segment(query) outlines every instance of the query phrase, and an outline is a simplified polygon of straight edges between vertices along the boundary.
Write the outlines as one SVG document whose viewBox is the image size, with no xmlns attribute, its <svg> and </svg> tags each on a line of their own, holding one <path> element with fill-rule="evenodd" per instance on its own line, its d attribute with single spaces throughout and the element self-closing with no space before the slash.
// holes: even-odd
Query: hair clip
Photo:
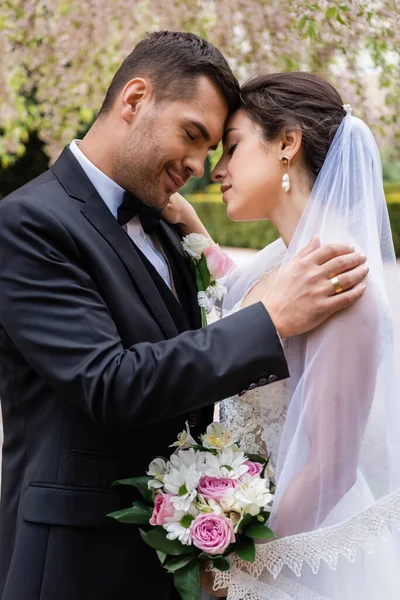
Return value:
<svg viewBox="0 0 400 600">
<path fill-rule="evenodd" d="M 351 115 L 352 113 L 352 108 L 350 104 L 343 104 L 343 108 L 347 114 Z"/>
</svg>

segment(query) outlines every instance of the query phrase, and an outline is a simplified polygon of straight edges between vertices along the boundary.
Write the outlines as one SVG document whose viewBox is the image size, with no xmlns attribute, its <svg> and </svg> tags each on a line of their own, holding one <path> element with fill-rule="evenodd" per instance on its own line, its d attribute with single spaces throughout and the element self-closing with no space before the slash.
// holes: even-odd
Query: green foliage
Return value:
<svg viewBox="0 0 400 600">
<path fill-rule="evenodd" d="M 183 600 L 200 600 L 200 577 L 199 564 L 196 559 L 174 573 L 174 584 L 182 599 Z"/>
<path fill-rule="evenodd" d="M 249 537 L 244 536 L 240 536 L 239 540 L 235 546 L 235 551 L 238 555 L 242 559 L 247 561 L 253 563 L 255 559 L 255 545 L 254 540 Z"/>
<path fill-rule="evenodd" d="M 272 530 L 262 524 L 250 524 L 244 531 L 244 535 L 249 538 L 258 539 L 272 539 L 276 537 Z"/>
<path fill-rule="evenodd" d="M 230 568 L 230 563 L 228 559 L 222 556 L 218 556 L 213 559 L 213 567 L 221 571 L 228 571 Z"/>
<path fill-rule="evenodd" d="M 113 482 L 112 487 L 118 486 L 119 485 L 135 487 L 140 493 L 144 500 L 148 502 L 153 502 L 153 493 L 148 487 L 148 482 L 153 478 L 146 476 L 138 477 L 120 480 Z"/>
<path fill-rule="evenodd" d="M 168 555 L 179 556 L 183 554 L 187 554 L 192 553 L 192 548 L 184 545 L 177 540 L 167 540 L 167 532 L 161 527 L 155 527 L 147 532 L 140 530 L 140 533 L 143 541 L 152 548 Z"/>
<path fill-rule="evenodd" d="M 391 183 L 395 185 L 397 184 L 398 190 L 400 192 L 400 158 L 391 155 L 390 151 L 383 151 L 381 157 L 382 161 L 382 165 L 383 177 L 385 183 Z M 384 188 L 387 189 L 387 184 Z"/>
<path fill-rule="evenodd" d="M 110 513 L 106 516 L 113 518 L 122 523 L 132 524 L 139 525 L 148 524 L 152 514 L 152 510 L 150 506 L 138 501 L 135 501 L 131 507 Z"/>
</svg>

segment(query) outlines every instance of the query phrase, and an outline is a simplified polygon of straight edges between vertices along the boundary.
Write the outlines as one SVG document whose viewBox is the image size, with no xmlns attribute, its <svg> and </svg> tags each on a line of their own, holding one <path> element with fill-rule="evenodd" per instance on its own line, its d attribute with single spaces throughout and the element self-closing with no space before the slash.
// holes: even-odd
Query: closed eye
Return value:
<svg viewBox="0 0 400 600">
<path fill-rule="evenodd" d="M 238 144 L 237 143 L 229 147 L 228 152 L 227 152 L 229 156 L 232 156 Z"/>
<path fill-rule="evenodd" d="M 193 141 L 195 140 L 195 137 L 190 134 L 187 130 L 185 130 L 188 137 Z"/>
</svg>

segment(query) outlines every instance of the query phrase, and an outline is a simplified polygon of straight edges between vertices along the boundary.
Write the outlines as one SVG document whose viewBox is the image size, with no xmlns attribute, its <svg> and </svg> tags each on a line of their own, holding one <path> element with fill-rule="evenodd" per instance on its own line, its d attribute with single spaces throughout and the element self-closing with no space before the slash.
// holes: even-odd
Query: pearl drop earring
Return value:
<svg viewBox="0 0 400 600">
<path fill-rule="evenodd" d="M 288 172 L 290 165 L 290 157 L 286 156 L 281 157 L 281 162 L 284 173 L 282 180 L 282 188 L 284 192 L 289 192 L 289 191 L 291 187 L 290 178 Z"/>
</svg>

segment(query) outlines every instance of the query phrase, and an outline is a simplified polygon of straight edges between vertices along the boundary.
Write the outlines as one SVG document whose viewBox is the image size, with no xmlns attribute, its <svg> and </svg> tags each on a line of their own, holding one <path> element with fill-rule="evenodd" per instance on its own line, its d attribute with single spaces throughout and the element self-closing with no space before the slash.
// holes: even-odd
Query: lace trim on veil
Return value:
<svg viewBox="0 0 400 600">
<path fill-rule="evenodd" d="M 254 580 L 250 583 L 250 576 L 258 579 L 266 569 L 275 580 L 285 565 L 299 577 L 304 564 L 308 564 L 314 574 L 318 572 L 322 561 L 335 571 L 340 556 L 345 556 L 351 563 L 355 561 L 357 550 L 362 549 L 371 553 L 371 542 L 373 538 L 387 539 L 391 535 L 390 526 L 400 530 L 400 488 L 394 492 L 382 498 L 365 510 L 341 523 L 313 531 L 286 537 L 256 546 L 256 557 L 254 563 L 250 563 L 241 559 L 235 554 L 231 558 L 232 570 L 224 572 L 212 569 L 215 574 L 214 590 L 220 589 L 236 585 L 237 578 L 241 579 L 246 575 L 248 593 L 250 593 L 249 585 L 255 590 L 257 586 Z M 243 595 L 233 597 L 242 598 L 248 600 L 258 600 L 259 596 Z M 301 596 L 291 596 L 296 598 L 300 600 Z"/>
</svg>

